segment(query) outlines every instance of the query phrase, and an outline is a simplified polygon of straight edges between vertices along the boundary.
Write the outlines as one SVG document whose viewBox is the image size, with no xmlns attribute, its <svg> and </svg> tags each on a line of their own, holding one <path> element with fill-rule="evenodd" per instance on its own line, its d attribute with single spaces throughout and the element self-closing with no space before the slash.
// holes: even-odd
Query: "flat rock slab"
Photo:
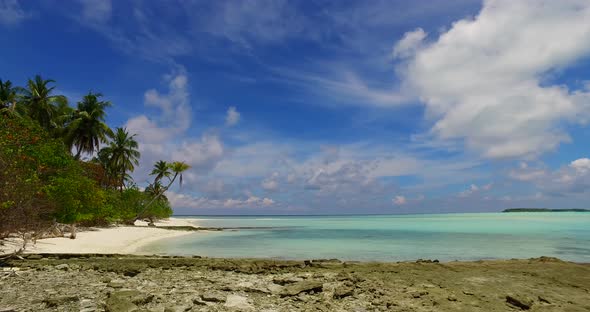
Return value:
<svg viewBox="0 0 590 312">
<path fill-rule="evenodd" d="M 290 296 L 294 296 L 300 293 L 317 293 L 323 291 L 323 283 L 319 281 L 303 281 L 289 285 L 284 288 L 280 295 L 283 297 Z"/>
<path fill-rule="evenodd" d="M 225 302 L 224 307 L 230 308 L 242 311 L 251 310 L 255 308 L 249 303 L 248 298 L 238 295 L 228 295 Z"/>
</svg>

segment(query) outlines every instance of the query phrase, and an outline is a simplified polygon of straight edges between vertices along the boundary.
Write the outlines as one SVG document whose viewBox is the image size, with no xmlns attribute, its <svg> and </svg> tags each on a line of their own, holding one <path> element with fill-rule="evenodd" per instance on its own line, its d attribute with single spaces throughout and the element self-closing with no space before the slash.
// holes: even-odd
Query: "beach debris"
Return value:
<svg viewBox="0 0 590 312">
<path fill-rule="evenodd" d="M 60 270 L 68 271 L 70 268 L 68 264 L 60 264 L 55 266 L 55 269 Z"/>
<path fill-rule="evenodd" d="M 292 296 L 298 295 L 300 293 L 317 293 L 323 291 L 323 283 L 319 281 L 304 281 L 295 283 L 285 287 L 281 293 L 281 297 Z"/>
<path fill-rule="evenodd" d="M 243 311 L 245 310 L 249 310 L 253 309 L 253 306 L 248 302 L 248 298 L 238 295 L 237 295 L 232 294 L 227 296 L 224 306 L 228 308 L 231 308 Z"/>
<path fill-rule="evenodd" d="M 523 310 L 529 310 L 532 306 L 534 303 L 533 299 L 530 298 L 522 295 L 521 295 L 510 294 L 506 295 L 506 302 L 511 305 L 522 309 Z"/>
</svg>

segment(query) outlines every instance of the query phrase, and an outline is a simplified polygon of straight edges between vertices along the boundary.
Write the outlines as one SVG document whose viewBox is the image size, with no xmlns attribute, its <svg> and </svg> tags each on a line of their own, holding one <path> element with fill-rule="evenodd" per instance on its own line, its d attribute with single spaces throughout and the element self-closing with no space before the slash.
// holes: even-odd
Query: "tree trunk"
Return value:
<svg viewBox="0 0 590 312">
<path fill-rule="evenodd" d="M 72 239 L 76 239 L 76 225 L 74 222 L 72 225 L 71 223 L 70 230 L 71 228 L 71 233 L 69 238 Z"/>
<path fill-rule="evenodd" d="M 174 179 L 171 179 L 168 185 L 159 193 L 147 204 L 144 207 L 141 212 L 136 215 L 135 220 L 138 220 L 143 213 L 148 209 L 151 204 L 152 204 L 168 190 L 174 182 L 178 175 L 178 173 L 176 173 L 173 178 Z"/>
<path fill-rule="evenodd" d="M 77 152 L 75 156 L 75 159 L 78 160 L 80 159 L 81 151 L 81 149 L 77 149 Z"/>
</svg>

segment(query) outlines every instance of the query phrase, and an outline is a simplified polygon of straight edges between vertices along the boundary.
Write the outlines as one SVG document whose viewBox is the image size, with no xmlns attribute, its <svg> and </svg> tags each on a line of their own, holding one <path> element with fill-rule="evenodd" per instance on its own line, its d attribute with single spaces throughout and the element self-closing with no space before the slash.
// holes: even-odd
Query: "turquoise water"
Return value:
<svg viewBox="0 0 590 312">
<path fill-rule="evenodd" d="M 228 230 L 220 232 L 200 232 L 177 238 L 160 241 L 144 247 L 143 252 L 177 255 L 198 255 L 212 257 L 232 257 L 297 259 L 337 258 L 343 260 L 376 261 L 400 261 L 421 259 L 438 259 L 442 261 L 492 259 L 526 258 L 544 256 L 551 256 L 575 262 L 590 262 L 590 213 L 562 212 L 558 213 L 498 213 L 414 215 L 346 216 L 266 216 L 196 217 L 198 226 L 215 227 L 272 227 L 263 229 Z"/>
</svg>

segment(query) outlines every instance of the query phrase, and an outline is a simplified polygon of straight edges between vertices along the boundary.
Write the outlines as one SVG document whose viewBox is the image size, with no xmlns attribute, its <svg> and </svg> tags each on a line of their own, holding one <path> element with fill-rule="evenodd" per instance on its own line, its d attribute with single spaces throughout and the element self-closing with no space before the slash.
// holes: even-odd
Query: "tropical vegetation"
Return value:
<svg viewBox="0 0 590 312">
<path fill-rule="evenodd" d="M 15 235 L 22 237 L 24 243 L 60 230 L 67 226 L 71 233 L 70 238 L 76 238 L 76 226 L 107 225 L 115 223 L 131 224 L 140 219 L 147 220 L 153 225 L 155 220 L 168 217 L 172 214 L 172 209 L 165 194 L 177 180 L 182 184 L 182 173 L 190 168 L 185 162 L 157 161 L 151 174 L 155 177 L 153 181 L 142 190 L 133 180 L 132 173 L 139 164 L 140 153 L 136 135 L 123 128 L 112 129 L 106 124 L 107 110 L 113 104 L 104 100 L 101 93 L 88 92 L 74 108 L 69 105 L 66 97 L 57 93 L 55 81 L 37 76 L 28 80 L 25 87 L 14 86 L 10 80 L 0 80 L 0 240 Z"/>
</svg>

